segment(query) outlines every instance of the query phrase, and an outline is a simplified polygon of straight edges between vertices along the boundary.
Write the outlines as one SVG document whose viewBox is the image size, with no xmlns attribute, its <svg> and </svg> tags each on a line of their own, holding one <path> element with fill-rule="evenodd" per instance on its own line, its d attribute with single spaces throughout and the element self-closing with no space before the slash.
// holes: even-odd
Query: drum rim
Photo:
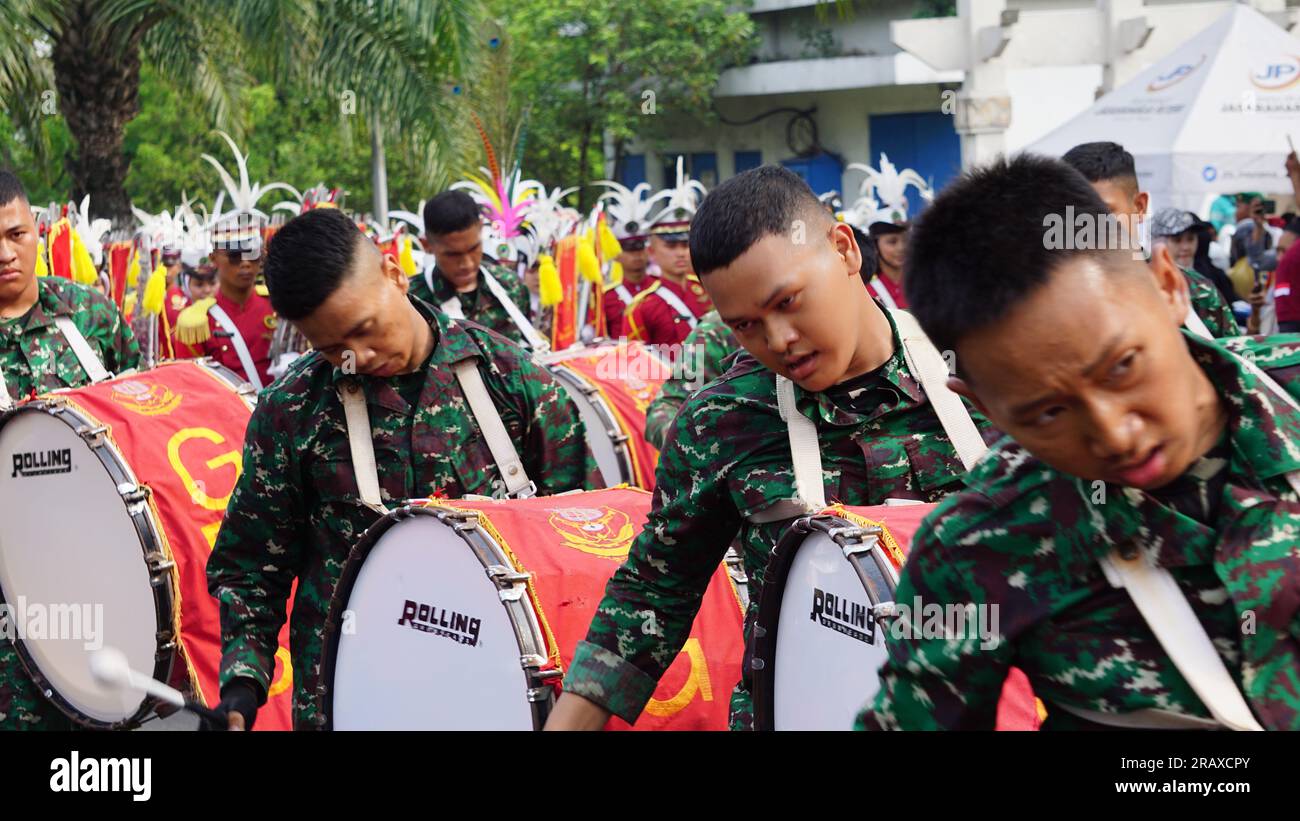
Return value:
<svg viewBox="0 0 1300 821">
<path fill-rule="evenodd" d="M 171 569 L 174 559 L 160 535 L 151 509 L 144 499 L 129 504 L 118 492 L 139 538 L 142 558 L 148 567 L 151 552 L 163 555 L 167 563 L 160 571 L 150 570 L 156 617 L 154 680 L 168 682 L 180 655 L 173 627 L 173 612 L 177 601 Z M 63 396 L 47 394 L 0 414 L 0 430 L 20 413 L 44 413 L 60 420 L 80 436 L 103 466 L 118 489 L 127 483 L 138 489 L 144 489 L 118 449 L 108 438 L 100 436 L 96 445 L 79 431 L 96 426 L 96 420 L 71 405 Z M 116 730 L 135 728 L 162 702 L 147 694 L 134 714 L 116 721 L 106 721 L 86 716 L 54 688 L 26 647 L 26 641 L 15 636 L 12 643 L 21 665 L 46 699 L 77 725 L 90 729 Z M 8 600 L 0 582 L 0 602 Z"/>
<path fill-rule="evenodd" d="M 567 382 L 586 397 L 605 426 L 604 434 L 613 446 L 621 473 L 620 480 L 613 485 L 607 483 L 607 487 L 614 487 L 618 484 L 633 484 L 637 480 L 630 451 L 629 438 L 622 430 L 614 413 L 609 404 L 596 387 L 591 385 L 585 376 L 560 362 L 548 367 L 555 378 Z M 611 433 L 616 434 L 620 439 L 614 438 Z"/>
<path fill-rule="evenodd" d="M 478 513 L 471 509 L 407 503 L 390 511 L 367 528 L 348 553 L 331 596 L 325 619 L 318 690 L 319 708 L 324 719 L 322 730 L 333 731 L 333 688 L 341 631 L 341 618 L 365 561 L 382 536 L 397 523 L 416 516 L 431 516 L 443 522 L 466 513 Z M 554 690 L 546 681 L 559 675 L 559 670 L 547 669 L 550 650 L 529 590 L 517 599 L 508 600 L 498 596 L 515 633 L 525 685 L 524 694 L 530 702 L 535 729 L 540 731 L 555 700 Z M 505 564 L 509 557 L 481 527 L 457 528 L 453 526 L 453 532 L 461 538 L 482 564 L 485 553 L 495 553 Z M 522 663 L 529 658 L 541 658 L 544 664 L 534 667 Z M 471 539 L 471 534 L 482 543 L 477 545 Z"/>
<path fill-rule="evenodd" d="M 863 530 L 861 526 L 845 518 L 829 513 L 801 516 L 781 535 L 768 561 L 763 588 L 759 597 L 751 643 L 747 644 L 746 659 L 743 670 L 749 672 L 754 715 L 755 730 L 775 732 L 775 674 L 774 661 L 779 631 L 780 613 L 790 569 L 795 557 L 809 535 L 819 532 L 829 536 L 832 529 L 842 527 Z M 887 583 L 897 586 L 897 580 L 879 566 L 881 561 L 888 562 L 878 542 L 870 551 L 875 567 Z M 756 669 L 752 666 L 755 658 L 763 664 Z M 846 557 L 846 561 L 855 564 L 854 560 Z M 854 568 L 861 575 L 861 567 Z"/>
</svg>

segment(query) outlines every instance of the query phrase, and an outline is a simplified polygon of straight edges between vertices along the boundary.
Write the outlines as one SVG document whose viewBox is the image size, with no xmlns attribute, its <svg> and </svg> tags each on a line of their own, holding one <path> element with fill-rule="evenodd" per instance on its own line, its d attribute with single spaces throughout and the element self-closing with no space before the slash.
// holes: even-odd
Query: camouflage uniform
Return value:
<svg viewBox="0 0 1300 821">
<path fill-rule="evenodd" d="M 431 292 L 422 271 L 409 279 L 410 294 L 438 308 L 454 296 L 458 297 L 465 318 L 497 332 L 517 343 L 524 343 L 523 336 L 506 311 L 488 289 L 482 273 L 478 273 L 478 287 L 471 292 L 457 293 L 436 267 L 432 273 L 433 287 Z M 514 271 L 484 258 L 482 264 L 502 286 L 525 317 L 530 317 L 530 299 L 527 287 Z"/>
<path fill-rule="evenodd" d="M 771 552 L 798 512 L 789 501 L 796 497 L 787 427 L 778 412 L 775 375 L 743 352 L 724 376 L 690 398 L 676 417 L 660 459 L 650 516 L 626 560 L 609 582 L 584 642 L 580 642 L 564 681 L 564 690 L 581 695 L 630 722 L 636 719 L 686 639 L 711 575 L 738 534 L 752 603 L 744 624 L 748 640 Z M 960 489 L 963 466 L 905 362 L 895 328 L 895 353 L 885 364 L 861 380 L 867 392 L 858 396 L 857 413 L 840 406 L 827 392 L 812 395 L 796 387 L 797 409 L 815 422 L 819 433 L 828 502 L 875 506 L 892 497 L 934 501 Z M 745 680 L 732 697 L 732 728 L 752 727 L 752 708 Z M 997 437 L 982 416 L 972 415 L 989 440 Z M 747 518 L 754 515 L 775 520 L 759 524 Z M 857 379 L 836 388 L 857 386 Z"/>
<path fill-rule="evenodd" d="M 210 593 L 219 601 L 223 648 L 220 675 L 222 686 L 236 677 L 251 678 L 265 695 L 273 669 L 278 635 L 293 582 L 297 579 L 290 630 L 296 728 L 318 728 L 324 720 L 317 700 L 325 614 L 348 551 L 379 516 L 360 502 L 337 385 L 357 378 L 365 388 L 383 500 L 390 507 L 413 497 L 492 495 L 502 486 L 494 462 L 453 373 L 452 364 L 477 356 L 488 389 L 539 493 L 550 494 L 583 487 L 585 460 L 584 430 L 575 409 L 555 382 L 517 346 L 473 323 L 451 319 L 424 303 L 414 302 L 435 331 L 435 349 L 429 361 L 416 373 L 387 378 L 347 377 L 315 353 L 297 359 L 282 378 L 261 394 L 247 431 L 241 473 L 207 567 Z"/>
<path fill-rule="evenodd" d="M 1293 396 L 1300 396 L 1300 336 L 1236 337 L 1216 345 L 1184 332 L 1194 357 L 1224 401 L 1231 419 L 1221 442 L 1172 484 L 1152 492 L 1088 482 L 1053 471 L 1006 437 L 970 472 L 968 491 L 947 498 L 916 533 L 897 593 L 898 602 L 999 604 L 999 645 L 985 650 L 978 640 L 888 636 L 889 660 L 882 670 L 882 688 L 870 709 L 859 717 L 859 727 L 918 729 L 992 729 L 1000 689 L 1010 664 L 1022 668 L 1049 712 L 1043 729 L 1100 726 L 1061 707 L 1116 714 L 1154 708 L 1203 718 L 1210 715 L 1158 643 L 1125 590 L 1111 587 L 1097 561 L 1114 547 L 1129 553 L 1139 550 L 1171 571 L 1264 727 L 1300 729 L 1300 620 L 1297 609 L 1300 562 L 1295 533 L 1300 506 L 1284 475 L 1300 468 L 1300 415 L 1223 352 L 1226 348 L 1253 359 Z M 1244 612 L 1253 611 L 1258 620 L 1253 634 L 1245 630 Z"/>
<path fill-rule="evenodd" d="M 94 289 L 58 277 L 40 277 L 38 281 L 38 298 L 26 322 L 0 320 L 0 372 L 13 399 L 26 398 L 34 389 L 39 392 L 86 384 L 88 379 L 79 362 L 54 322 L 54 316 L 69 315 L 110 373 L 118 373 L 138 366 L 139 349 L 129 326 L 111 301 Z"/>
<path fill-rule="evenodd" d="M 674 417 L 685 400 L 694 392 L 721 376 L 724 371 L 723 362 L 740 347 L 729 327 L 722 322 L 718 313 L 715 309 L 705 315 L 684 341 L 683 349 L 695 355 L 684 354 L 686 361 L 674 370 L 674 376 L 664 383 L 659 393 L 648 408 L 645 435 L 646 440 L 657 448 L 661 448 Z"/>
<path fill-rule="evenodd" d="M 0 320 L 0 371 L 13 399 L 29 396 L 34 389 L 38 392 L 87 384 L 88 377 L 52 319 L 58 315 L 69 315 L 110 372 L 119 372 L 138 366 L 139 350 L 129 328 L 112 302 L 95 290 L 61 278 L 43 277 L 38 280 L 38 299 L 25 322 Z M 22 667 L 15 649 L 8 639 L 0 637 L 0 729 L 72 729 L 72 723 L 40 694 Z"/>
<path fill-rule="evenodd" d="M 1202 320 L 1213 335 L 1218 338 L 1242 335 L 1244 331 L 1233 314 L 1230 306 L 1214 283 L 1202 274 L 1191 269 L 1181 269 L 1189 285 L 1190 295 L 1193 310 Z"/>
</svg>

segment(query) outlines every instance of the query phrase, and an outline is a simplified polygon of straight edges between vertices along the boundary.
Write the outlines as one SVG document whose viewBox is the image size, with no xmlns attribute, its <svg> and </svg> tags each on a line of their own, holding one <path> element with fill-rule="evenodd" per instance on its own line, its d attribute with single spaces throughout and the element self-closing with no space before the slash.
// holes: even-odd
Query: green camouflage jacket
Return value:
<svg viewBox="0 0 1300 821">
<path fill-rule="evenodd" d="M 40 277 L 38 281 L 38 298 L 26 322 L 0 320 L 0 371 L 12 399 L 25 398 L 35 389 L 38 393 L 65 387 L 76 387 L 88 383 L 88 378 L 54 321 L 54 316 L 69 315 L 110 373 L 118 373 L 138 366 L 139 349 L 129 327 L 112 301 L 93 289 L 59 277 Z"/>
<path fill-rule="evenodd" d="M 459 298 L 464 317 L 499 333 L 517 343 L 524 343 L 523 336 L 508 314 L 488 289 L 481 271 L 478 277 L 479 287 L 472 291 L 458 294 L 435 267 L 432 276 L 434 288 L 430 290 L 422 271 L 410 279 L 410 294 L 438 308 L 454 296 Z M 482 265 L 489 270 L 506 291 L 525 317 L 530 317 L 530 299 L 527 287 L 515 272 L 485 258 Z"/>
<path fill-rule="evenodd" d="M 423 369 L 416 407 L 409 405 L 398 392 L 401 376 L 388 378 L 348 377 L 314 353 L 301 357 L 279 381 L 261 393 L 246 434 L 242 469 L 207 567 L 210 593 L 219 601 L 223 649 L 220 678 L 223 685 L 237 676 L 251 679 L 266 693 L 291 585 L 297 579 L 290 629 L 296 727 L 313 729 L 324 723 L 317 700 L 325 615 L 343 563 L 351 547 L 378 515 L 360 503 L 337 386 L 346 379 L 358 379 L 366 392 L 383 501 L 390 508 L 407 499 L 432 496 L 500 495 L 501 483 L 489 451 L 454 376 L 452 364 L 477 356 L 487 386 L 540 495 L 582 488 L 586 471 L 584 431 L 576 409 L 546 371 L 533 363 L 521 348 L 477 325 L 451 319 L 416 300 L 435 332 L 435 350 Z"/>
<path fill-rule="evenodd" d="M 25 398 L 33 393 L 87 384 L 88 377 L 54 322 L 53 316 L 69 315 L 110 372 L 120 372 L 138 366 L 139 350 L 129 327 L 114 304 L 94 289 L 61 278 L 43 277 L 38 280 L 38 298 L 26 322 L 0 320 L 0 371 L 12 399 Z M 0 636 L 0 729 L 73 729 L 72 723 L 40 694 L 23 669 L 15 649 L 8 639 Z"/>
<path fill-rule="evenodd" d="M 1237 321 L 1229 305 L 1213 282 L 1198 272 L 1188 269 L 1181 269 L 1188 282 L 1193 310 L 1203 321 L 1212 334 L 1217 338 L 1237 336 L 1245 331 Z"/>
<path fill-rule="evenodd" d="M 777 407 L 775 375 L 743 352 L 724 376 L 688 399 L 674 421 L 659 462 L 651 514 L 625 562 L 610 580 L 584 642 L 580 642 L 564 681 L 564 690 L 582 695 L 631 723 L 638 717 L 660 678 L 684 644 L 712 573 L 738 535 L 748 578 L 751 605 L 744 629 L 748 638 L 762 588 L 769 556 L 791 519 L 801 514 L 790 502 L 795 496 L 788 432 Z M 934 501 L 960 489 L 964 467 L 905 362 L 895 328 L 895 353 L 879 370 L 869 413 L 852 413 L 835 404 L 825 393 L 807 394 L 796 386 L 797 408 L 814 421 L 819 432 L 827 501 L 855 505 L 877 505 L 892 497 Z M 744 681 L 732 699 L 732 728 L 751 727 L 752 709 Z M 998 436 L 978 414 L 971 414 L 990 440 Z M 653 629 L 646 632 L 647 614 L 652 614 Z"/>
<path fill-rule="evenodd" d="M 969 490 L 947 498 L 927 519 L 914 538 L 896 596 L 901 603 L 997 605 L 999 641 L 888 631 L 889 660 L 882 670 L 882 687 L 870 709 L 859 717 L 859 727 L 918 729 L 991 729 L 1002 683 L 1011 664 L 1023 669 L 1049 712 L 1044 729 L 1096 726 L 1065 708 L 1110 714 L 1152 709 L 1205 718 L 1210 715 L 1160 646 L 1124 589 L 1110 586 L 1097 560 L 1114 548 L 1131 555 L 1139 551 L 1171 571 L 1264 727 L 1300 729 L 1300 537 L 1300 503 L 1284 475 L 1300 468 L 1300 414 L 1227 354 L 1228 350 L 1253 359 L 1293 396 L 1300 396 L 1300 336 L 1238 337 L 1212 344 L 1185 332 L 1190 350 L 1229 408 L 1230 420 L 1223 441 L 1168 488 L 1150 492 L 1076 479 L 1048 468 L 1009 438 L 1002 439 L 969 474 Z"/>
<path fill-rule="evenodd" d="M 684 362 L 674 368 L 674 375 L 665 383 L 647 410 L 645 437 L 650 444 L 661 449 L 674 417 L 686 398 L 723 374 L 723 361 L 740 347 L 731 331 L 721 320 L 715 309 L 705 314 L 683 342 Z"/>
</svg>

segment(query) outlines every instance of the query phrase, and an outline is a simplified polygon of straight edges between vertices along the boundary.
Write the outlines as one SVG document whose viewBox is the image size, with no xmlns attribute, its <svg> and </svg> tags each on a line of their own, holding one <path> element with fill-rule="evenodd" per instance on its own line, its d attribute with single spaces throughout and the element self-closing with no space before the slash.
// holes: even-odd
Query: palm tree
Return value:
<svg viewBox="0 0 1300 821">
<path fill-rule="evenodd" d="M 425 154 L 455 138 L 450 111 L 451 84 L 465 73 L 482 0 L 3 0 L 0 4 L 0 102 L 23 135 L 39 148 L 42 106 L 55 98 L 77 147 L 64 160 L 76 200 L 89 193 L 96 214 L 125 225 L 133 218 L 124 185 L 130 161 L 122 149 L 126 124 L 138 113 L 140 66 L 145 60 L 204 101 L 213 125 L 241 134 L 242 124 L 238 103 L 240 91 L 254 76 L 291 88 L 335 97 L 343 114 L 383 121 L 385 135 L 409 151 Z"/>
</svg>

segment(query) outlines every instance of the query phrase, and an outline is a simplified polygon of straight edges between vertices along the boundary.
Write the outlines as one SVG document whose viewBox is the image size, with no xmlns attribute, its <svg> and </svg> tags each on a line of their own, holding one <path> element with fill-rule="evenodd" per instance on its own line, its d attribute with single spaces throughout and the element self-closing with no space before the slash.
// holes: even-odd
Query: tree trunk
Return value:
<svg viewBox="0 0 1300 821">
<path fill-rule="evenodd" d="M 72 198 L 77 201 L 90 193 L 92 216 L 110 218 L 117 229 L 133 225 L 133 217 L 124 184 L 130 163 L 123 151 L 125 125 L 139 112 L 140 48 L 143 31 L 106 30 L 93 21 L 94 0 L 77 0 L 68 11 L 68 19 L 54 44 L 52 55 L 59 106 L 77 146 L 65 158 L 65 166 L 72 179 Z"/>
</svg>

